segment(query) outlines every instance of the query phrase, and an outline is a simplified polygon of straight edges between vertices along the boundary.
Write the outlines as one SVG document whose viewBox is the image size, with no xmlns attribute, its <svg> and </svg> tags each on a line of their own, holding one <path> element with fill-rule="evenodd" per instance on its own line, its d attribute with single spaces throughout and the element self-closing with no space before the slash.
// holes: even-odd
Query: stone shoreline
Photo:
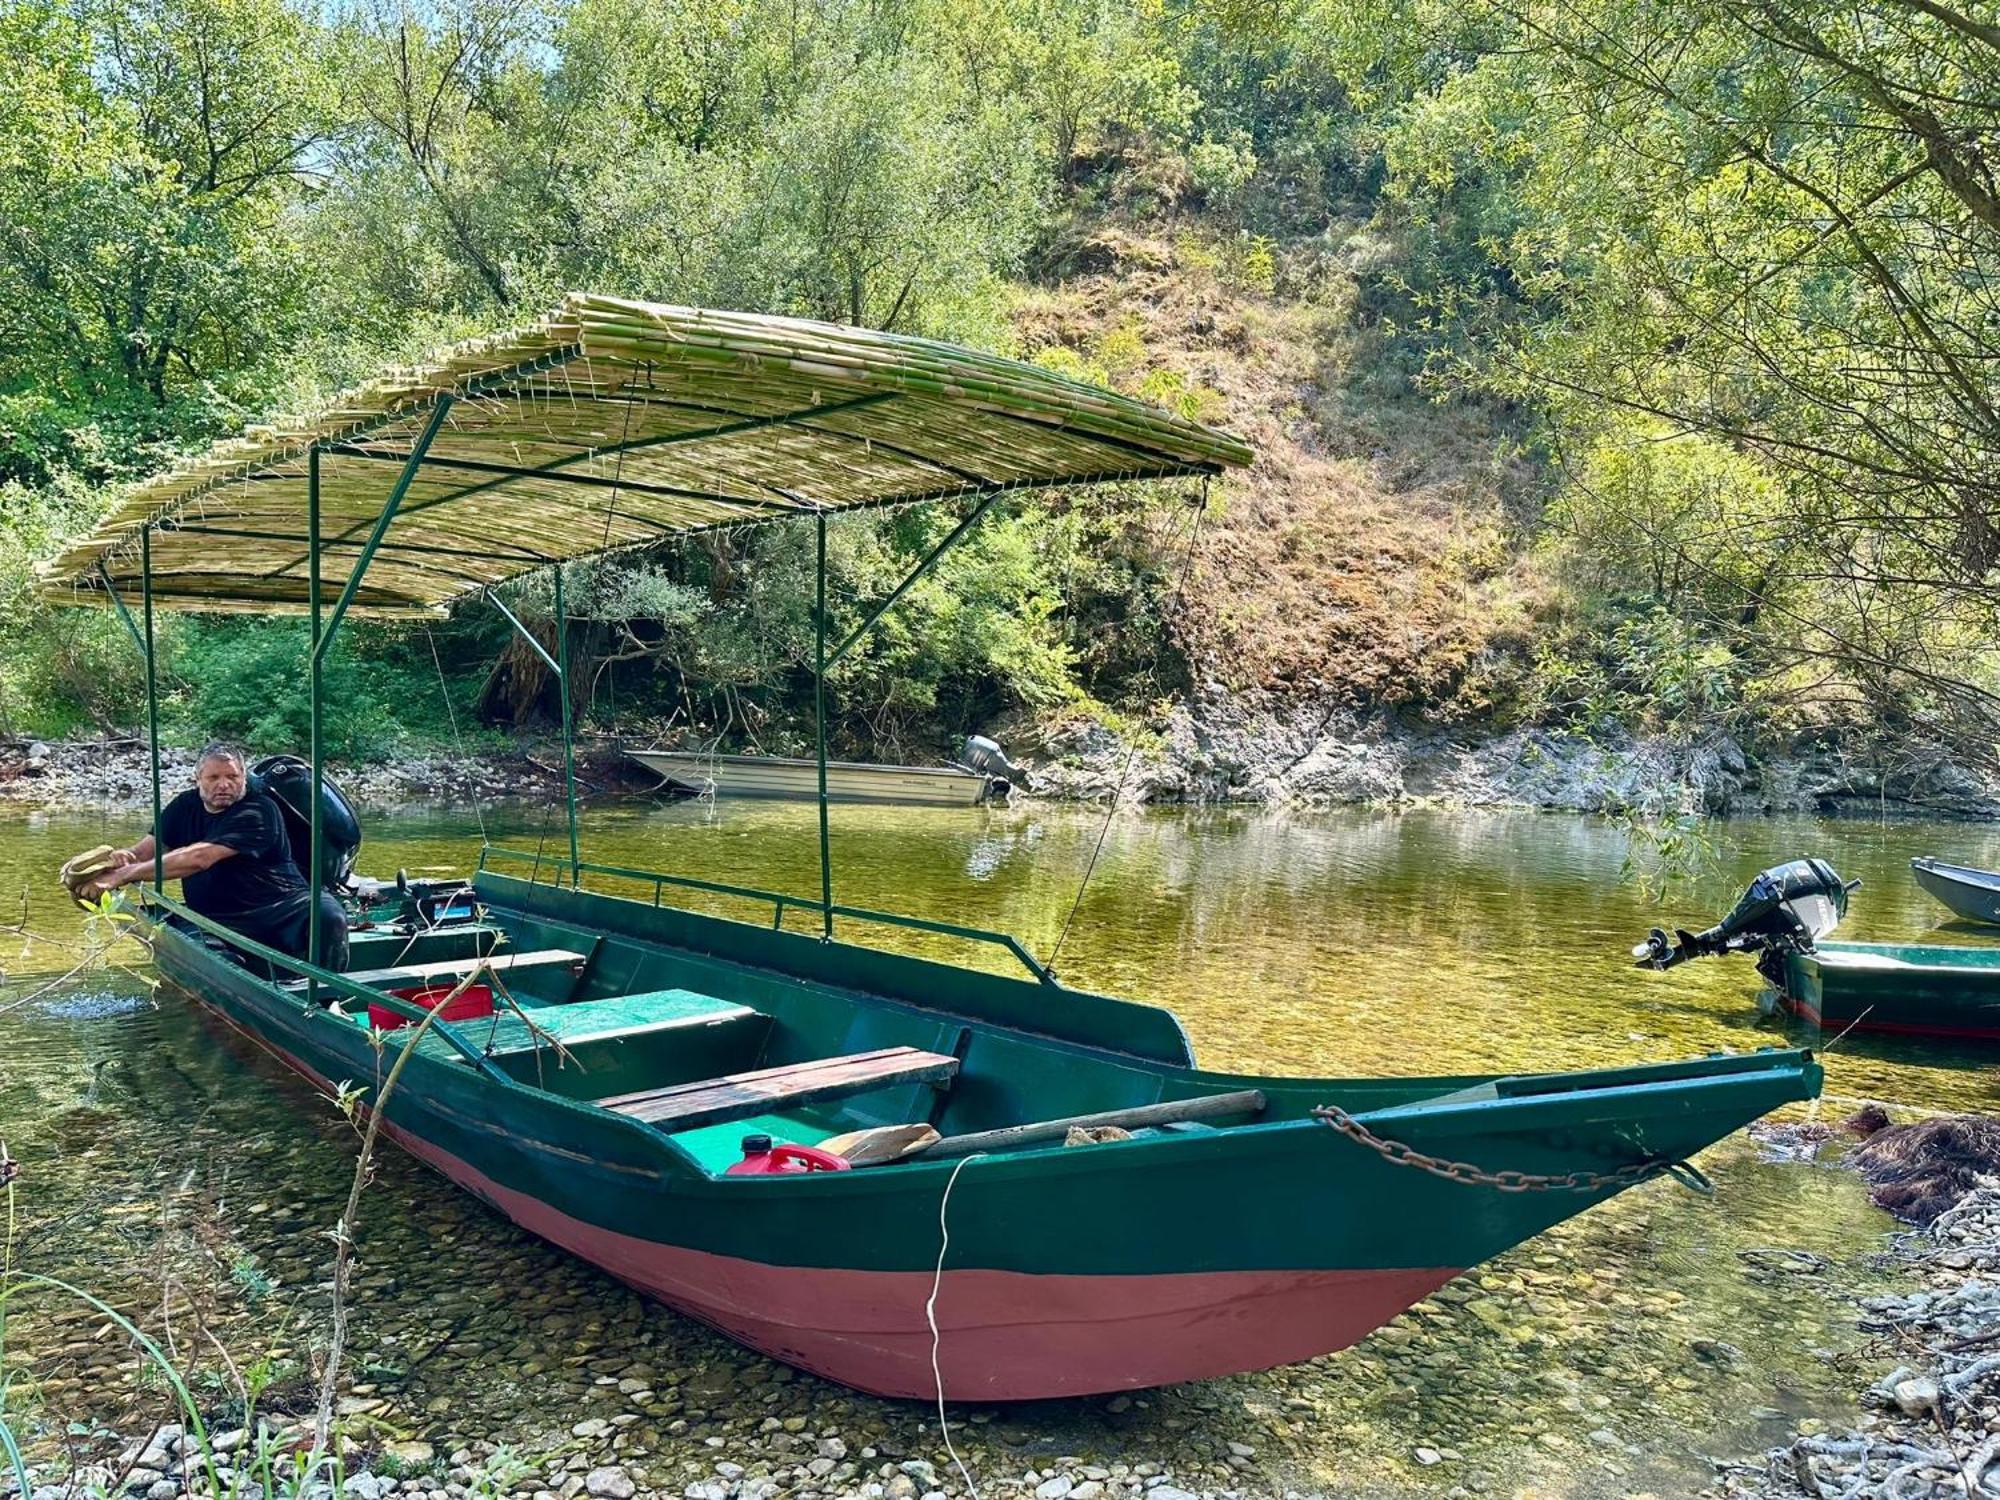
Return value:
<svg viewBox="0 0 2000 1500">
<path fill-rule="evenodd" d="M 378 808 L 414 803 L 463 804 L 492 800 L 561 798 L 562 790 L 561 745 L 527 742 L 507 752 L 454 756 L 415 754 L 371 762 L 330 761 L 327 772 L 360 806 Z M 150 758 L 142 740 L 23 742 L 0 746 L 0 803 L 54 809 L 131 809 L 147 807 L 151 794 Z M 656 780 L 612 746 L 591 742 L 578 745 L 576 768 L 579 796 L 642 791 Z M 169 794 L 193 783 L 195 751 L 170 746 L 162 752 L 162 784 Z"/>
<path fill-rule="evenodd" d="M 1696 742 L 1631 739 L 1605 741 L 1547 729 L 1455 733 L 1400 724 L 1387 717 L 1254 710 L 1233 699 L 1173 708 L 1164 735 L 1137 743 L 1092 720 L 1001 733 L 1031 773 L 1021 796 L 1056 801 L 1199 804 L 1504 807 L 1641 816 L 1809 814 L 2000 820 L 2000 779 L 1960 764 L 1935 747 L 1908 751 L 1887 770 L 1863 753 L 1819 746 L 1780 756 L 1755 756 L 1724 735 Z M 529 741 L 505 752 L 425 753 L 330 765 L 329 772 L 360 804 L 453 803 L 560 796 L 560 744 Z M 149 763 L 142 741 L 0 742 L 0 803 L 48 808 L 143 807 L 149 799 Z M 644 794 L 656 782 L 612 741 L 585 738 L 578 743 L 579 792 L 587 796 Z M 162 757 L 168 784 L 179 787 L 191 779 L 193 752 L 174 747 Z"/>
<path fill-rule="evenodd" d="M 1723 1465 L 1709 1500 L 1954 1500 L 2000 1494 L 2000 1339 L 2000 1182 L 1986 1179 L 1922 1230 L 1894 1235 L 1886 1259 L 1917 1283 L 1909 1293 L 1865 1298 L 1858 1307 L 1859 1327 L 1873 1336 L 1885 1368 L 1861 1398 L 1870 1410 L 1847 1432 L 1802 1431 L 1788 1444 L 1770 1449 L 1758 1460 Z"/>
<path fill-rule="evenodd" d="M 1123 780 L 1123 797 L 1141 802 L 1480 807 L 1509 807 L 1667 817 L 1683 814 L 1744 815 L 1783 813 L 2000 819 L 2000 779 L 1956 763 L 1938 747 L 1904 746 L 1887 769 L 1867 752 L 1820 745 L 1760 756 L 1723 734 L 1689 742 L 1627 737 L 1599 738 L 1542 728 L 1452 730 L 1405 724 L 1386 714 L 1262 708 L 1232 698 L 1214 698 L 1174 707 L 1162 735 L 1133 754 L 1131 741 L 1094 722 L 1078 722 L 1044 736 L 1040 755 L 1029 754 L 1038 795 L 1101 802 Z"/>
</svg>

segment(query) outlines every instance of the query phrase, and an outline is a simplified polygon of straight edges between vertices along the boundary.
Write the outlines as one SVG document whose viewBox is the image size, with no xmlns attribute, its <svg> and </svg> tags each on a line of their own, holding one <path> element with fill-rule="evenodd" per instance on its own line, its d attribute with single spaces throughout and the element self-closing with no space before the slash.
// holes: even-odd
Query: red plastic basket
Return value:
<svg viewBox="0 0 2000 1500">
<path fill-rule="evenodd" d="M 423 1008 L 437 1011 L 440 1019 L 445 1021 L 474 1020 L 492 1017 L 495 1012 L 495 1002 L 491 986 L 475 982 L 453 998 L 454 985 L 437 985 L 407 989 L 395 989 L 387 992 Z M 386 1031 L 398 1029 L 415 1023 L 403 1015 L 371 1002 L 368 1007 L 369 1022 L 375 1029 Z"/>
</svg>

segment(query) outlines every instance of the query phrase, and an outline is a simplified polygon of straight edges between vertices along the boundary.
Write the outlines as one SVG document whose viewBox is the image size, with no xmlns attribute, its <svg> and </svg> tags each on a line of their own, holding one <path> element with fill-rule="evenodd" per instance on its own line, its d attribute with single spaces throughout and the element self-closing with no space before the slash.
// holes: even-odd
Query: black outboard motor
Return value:
<svg viewBox="0 0 2000 1500">
<path fill-rule="evenodd" d="M 1767 958 L 1781 962 L 1783 954 L 1811 952 L 1816 940 L 1831 933 L 1846 913 L 1849 894 L 1862 883 L 1858 880 L 1845 883 L 1823 859 L 1805 858 L 1774 866 L 1758 874 L 1731 912 L 1716 925 L 1698 934 L 1677 928 L 1671 941 L 1663 929 L 1653 928 L 1645 942 L 1632 948 L 1636 966 L 1665 970 L 1696 957 L 1743 951 L 1760 954 L 1760 972 Z"/>
<path fill-rule="evenodd" d="M 310 858 L 311 840 L 309 812 L 313 780 L 309 763 L 293 755 L 273 755 L 260 760 L 251 769 L 252 785 L 259 786 L 277 802 L 297 866 L 303 873 Z M 341 789 L 323 774 L 321 780 L 321 886 L 338 894 L 351 888 L 355 861 L 362 837 L 358 818 Z"/>
<path fill-rule="evenodd" d="M 1027 785 L 1027 771 L 1011 762 L 999 744 L 983 735 L 968 735 L 963 744 L 959 763 L 963 768 L 988 778 L 988 796 L 997 799 L 1005 799 L 1014 784 Z"/>
</svg>

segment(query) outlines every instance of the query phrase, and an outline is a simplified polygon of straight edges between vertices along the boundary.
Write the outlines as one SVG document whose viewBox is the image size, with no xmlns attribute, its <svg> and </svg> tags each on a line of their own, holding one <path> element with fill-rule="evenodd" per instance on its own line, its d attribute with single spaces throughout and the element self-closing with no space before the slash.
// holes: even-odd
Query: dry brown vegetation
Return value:
<svg viewBox="0 0 2000 1500">
<path fill-rule="evenodd" d="M 1280 270 L 1257 245 L 1098 226 L 1063 248 L 1060 262 L 1074 271 L 1024 299 L 1015 319 L 1025 354 L 1046 359 L 1051 348 L 1069 349 L 1087 373 L 1139 394 L 1168 394 L 1248 439 L 1259 452 L 1254 467 L 1219 484 L 1184 609 L 1171 626 L 1199 684 L 1281 699 L 1425 708 L 1443 714 L 1474 709 L 1484 662 L 1518 655 L 1536 588 L 1515 544 L 1534 466 L 1514 455 L 1505 411 L 1461 402 L 1435 404 L 1398 363 L 1393 332 L 1359 308 L 1352 274 L 1323 275 L 1305 299 L 1274 293 Z"/>
</svg>

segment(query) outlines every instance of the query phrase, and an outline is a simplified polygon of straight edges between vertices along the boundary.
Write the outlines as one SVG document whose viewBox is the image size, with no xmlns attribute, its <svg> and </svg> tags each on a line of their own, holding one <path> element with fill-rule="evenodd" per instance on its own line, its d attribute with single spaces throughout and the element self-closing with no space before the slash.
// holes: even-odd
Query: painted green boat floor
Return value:
<svg viewBox="0 0 2000 1500">
<path fill-rule="evenodd" d="M 679 1028 L 706 1026 L 746 1020 L 758 1014 L 750 1008 L 694 991 L 676 988 L 577 1002 L 546 1004 L 521 1004 L 529 1019 L 505 1009 L 494 1018 L 456 1022 L 458 1032 L 483 1050 L 494 1055 L 530 1050 L 550 1039 L 565 1045 Z M 430 1031 L 417 1043 L 422 1054 L 456 1058 L 460 1055 L 442 1036 Z"/>
</svg>

